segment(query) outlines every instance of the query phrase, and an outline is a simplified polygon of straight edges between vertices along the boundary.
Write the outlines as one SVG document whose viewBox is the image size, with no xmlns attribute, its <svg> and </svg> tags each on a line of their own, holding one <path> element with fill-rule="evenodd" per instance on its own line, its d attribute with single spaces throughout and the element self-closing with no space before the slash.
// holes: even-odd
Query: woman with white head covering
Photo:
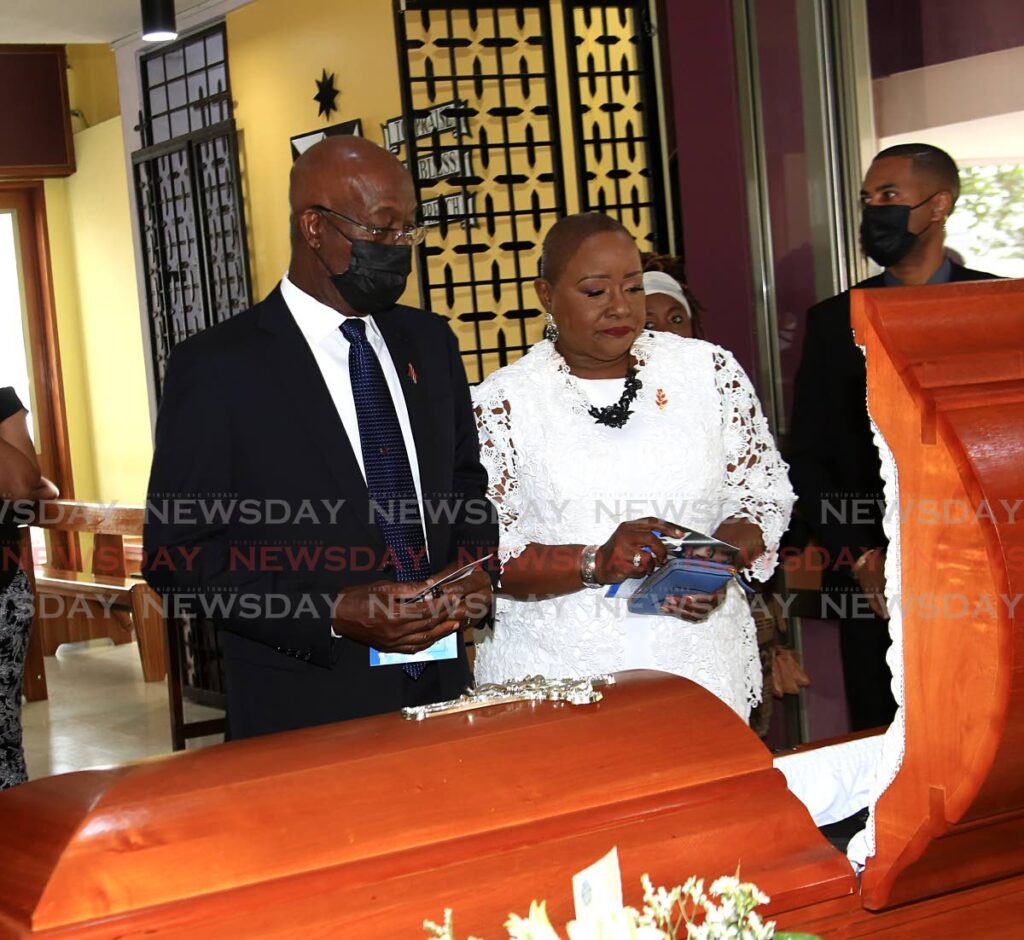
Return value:
<svg viewBox="0 0 1024 940">
<path fill-rule="evenodd" d="M 678 281 L 666 273 L 659 271 L 648 271 L 643 274 L 643 284 L 646 297 L 646 329 L 662 332 L 670 332 L 683 337 L 694 337 L 692 309 Z"/>
<path fill-rule="evenodd" d="M 687 338 L 705 339 L 701 315 L 703 308 L 686 284 L 684 269 L 681 260 L 673 256 L 645 253 L 641 256 L 644 270 L 643 283 L 646 299 L 646 329 L 659 332 L 669 332 Z"/>
</svg>

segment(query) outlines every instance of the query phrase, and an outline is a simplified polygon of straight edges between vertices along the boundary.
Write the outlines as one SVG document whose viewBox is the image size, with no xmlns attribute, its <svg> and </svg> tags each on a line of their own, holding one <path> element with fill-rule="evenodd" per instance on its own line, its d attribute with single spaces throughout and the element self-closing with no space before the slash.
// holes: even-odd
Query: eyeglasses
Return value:
<svg viewBox="0 0 1024 940">
<path fill-rule="evenodd" d="M 371 241 L 397 244 L 402 243 L 414 246 L 423 242 L 426 236 L 426 227 L 422 224 L 415 224 L 402 229 L 384 228 L 369 226 L 336 211 L 322 205 L 312 205 L 312 209 L 337 217 L 355 226 L 368 234 Z"/>
</svg>

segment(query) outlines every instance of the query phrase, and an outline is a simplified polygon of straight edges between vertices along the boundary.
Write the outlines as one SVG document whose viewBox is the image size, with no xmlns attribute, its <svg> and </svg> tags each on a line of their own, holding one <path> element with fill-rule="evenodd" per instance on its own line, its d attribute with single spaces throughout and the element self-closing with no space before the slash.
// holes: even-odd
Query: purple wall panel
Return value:
<svg viewBox="0 0 1024 940">
<path fill-rule="evenodd" d="M 731 350 L 750 375 L 756 374 L 751 271 L 731 13 L 729 3 L 684 3 L 666 2 L 667 59 L 666 69 L 671 78 L 687 274 L 690 285 L 706 309 L 705 324 L 708 339 Z"/>
<path fill-rule="evenodd" d="M 878 78 L 899 72 L 1024 45 L 1024 3 L 1015 0 L 910 0 L 868 0 L 869 30 L 873 78 Z"/>
<path fill-rule="evenodd" d="M 815 293 L 814 265 L 804 130 L 796 0 L 759 0 L 757 22 L 763 128 L 774 263 L 775 294 L 779 332 L 780 359 L 785 414 L 790 413 L 793 381 L 799 364 L 806 310 L 819 299 Z"/>
</svg>

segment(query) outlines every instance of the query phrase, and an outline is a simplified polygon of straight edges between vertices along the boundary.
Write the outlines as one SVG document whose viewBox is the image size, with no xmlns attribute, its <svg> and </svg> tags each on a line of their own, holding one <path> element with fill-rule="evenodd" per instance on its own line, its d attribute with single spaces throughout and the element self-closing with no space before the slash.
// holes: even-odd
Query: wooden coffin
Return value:
<svg viewBox="0 0 1024 940">
<path fill-rule="evenodd" d="M 510 910 L 526 913 L 533 898 L 546 898 L 555 924 L 573 918 L 571 875 L 618 846 L 627 902 L 640 903 L 639 875 L 648 871 L 656 883 L 675 884 L 689 876 L 740 872 L 770 892 L 776 912 L 853 894 L 857 885 L 847 862 L 825 842 L 754 734 L 718 699 L 686 680 L 653 672 L 623 673 L 597 704 L 521 703 L 416 722 L 389 715 L 219 746 L 128 766 L 42 779 L 0 794 L 0 937 L 269 936 L 424 937 L 423 918 L 441 919 L 446 905 L 455 908 L 460 935 L 497 936 Z"/>
<path fill-rule="evenodd" d="M 391 715 L 216 747 L 130 766 L 43 779 L 0 794 L 0 937 L 140 937 L 423 936 L 421 922 L 453 906 L 459 934 L 496 938 L 509 911 L 525 912 L 533 898 L 547 898 L 554 924 L 572 918 L 570 876 L 618 846 L 627 903 L 638 904 L 641 872 L 666 885 L 740 870 L 773 897 L 768 913 L 783 926 L 836 937 L 1017 936 L 1024 903 L 1024 603 L 1011 604 L 1024 588 L 1024 451 L 1024 286 L 1018 281 L 853 293 L 853 323 L 867 354 L 870 408 L 898 464 L 901 501 L 932 500 L 966 508 L 963 520 L 950 522 L 921 511 L 900 512 L 902 593 L 965 598 L 971 615 L 934 619 L 919 605 L 903 604 L 906 741 L 899 772 L 877 803 L 877 854 L 869 859 L 859 888 L 846 859 L 826 844 L 755 736 L 726 706 L 692 682 L 655 673 L 625 673 L 594 706 L 548 703 L 507 705 L 412 723 Z M 1005 500 L 1016 512 L 985 512 Z"/>
</svg>

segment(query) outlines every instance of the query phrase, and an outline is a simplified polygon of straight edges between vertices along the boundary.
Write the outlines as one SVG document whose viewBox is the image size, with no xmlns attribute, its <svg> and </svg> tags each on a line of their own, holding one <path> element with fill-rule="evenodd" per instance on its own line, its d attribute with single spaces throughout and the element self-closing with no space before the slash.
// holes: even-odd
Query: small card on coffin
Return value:
<svg viewBox="0 0 1024 940">
<path fill-rule="evenodd" d="M 623 908 L 623 900 L 620 865 L 616 847 L 613 847 L 606 855 L 572 877 L 576 921 L 582 925 L 595 925 Z"/>
</svg>

